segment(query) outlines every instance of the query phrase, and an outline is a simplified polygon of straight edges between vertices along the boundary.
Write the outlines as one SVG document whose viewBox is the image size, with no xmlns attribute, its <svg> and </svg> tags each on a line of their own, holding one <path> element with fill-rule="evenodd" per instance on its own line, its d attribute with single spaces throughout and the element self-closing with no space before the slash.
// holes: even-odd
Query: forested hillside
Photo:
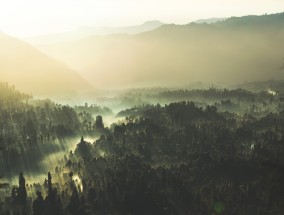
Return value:
<svg viewBox="0 0 284 215">
<path fill-rule="evenodd" d="M 85 110 L 80 111 L 79 107 L 74 108 L 67 106 L 57 104 L 48 99 L 44 100 L 40 100 L 34 99 L 29 95 L 20 92 L 6 83 L 0 83 L 0 145 L 3 150 L 0 165 L 4 171 L 6 176 L 13 176 L 14 174 L 24 170 L 30 172 L 36 172 L 48 168 L 41 163 L 44 158 L 51 154 L 63 151 L 69 148 L 66 139 L 71 138 L 78 137 L 83 134 L 98 135 L 95 124 L 96 120 L 93 114 L 98 114 L 103 113 L 102 108 L 88 107 L 87 110 L 93 110 L 88 112 Z"/>
<path fill-rule="evenodd" d="M 104 126 L 103 117 L 98 114 L 112 113 L 109 108 L 95 105 L 73 106 L 64 106 L 48 100 L 37 100 L 28 95 L 21 93 L 8 85 L 0 83 L 0 123 L 1 169 L 5 177 L 1 180 L 13 175 L 19 175 L 19 183 L 11 184 L 0 189 L 1 202 L 0 207 L 1 214 L 67 215 L 102 214 L 238 214 L 282 214 L 284 210 L 283 206 L 284 192 L 283 182 L 284 150 L 284 121 L 283 102 L 278 94 L 271 94 L 267 92 L 253 92 L 245 90 L 212 89 L 206 90 L 181 90 L 160 92 L 154 96 L 168 99 L 173 96 L 178 101 L 165 104 L 151 104 L 134 107 L 120 111 L 117 115 L 126 117 L 108 127 Z M 26 176 L 34 175 L 45 171 L 45 180 L 26 179 Z M 41 161 L 59 152 L 58 156 L 54 156 L 47 166 Z M 200 102 L 184 101 L 186 96 L 194 99 L 198 98 Z M 230 108 L 233 103 L 238 104 L 238 111 Z M 74 148 L 69 148 L 75 140 Z M 129 97 L 138 97 L 130 93 Z"/>
</svg>

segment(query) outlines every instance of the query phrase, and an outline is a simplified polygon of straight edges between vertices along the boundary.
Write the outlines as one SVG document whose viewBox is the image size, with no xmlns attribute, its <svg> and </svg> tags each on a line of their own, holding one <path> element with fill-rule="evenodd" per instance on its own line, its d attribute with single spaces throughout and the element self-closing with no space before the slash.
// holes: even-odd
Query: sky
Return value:
<svg viewBox="0 0 284 215">
<path fill-rule="evenodd" d="M 71 30 L 86 26 L 121 26 L 138 25 L 150 20 L 158 20 L 167 23 L 185 24 L 198 19 L 217 17 L 225 17 L 249 15 L 261 15 L 267 13 L 275 13 L 284 11 L 284 0 L 189 0 L 0 0 L 0 31 L 18 37 L 24 37 L 62 32 Z"/>
</svg>

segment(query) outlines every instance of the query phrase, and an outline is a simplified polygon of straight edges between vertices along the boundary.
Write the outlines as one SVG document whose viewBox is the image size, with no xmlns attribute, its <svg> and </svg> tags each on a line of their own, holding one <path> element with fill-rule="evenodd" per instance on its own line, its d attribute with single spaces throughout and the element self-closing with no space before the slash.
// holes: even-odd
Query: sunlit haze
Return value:
<svg viewBox="0 0 284 215">
<path fill-rule="evenodd" d="M 200 214 L 240 214 L 245 215 L 258 214 L 273 215 L 284 214 L 284 30 L 284 0 L 0 0 L 0 215 L 96 215 L 153 214 L 157 215 Z"/>
<path fill-rule="evenodd" d="M 253 0 L 249 1 L 241 0 L 214 0 L 154 0 L 87 0 L 26 0 L 12 0 L 6 1 L 2 0 L 0 4 L 0 31 L 4 32 L 11 35 L 21 37 L 53 33 L 66 31 L 86 26 L 118 26 L 137 25 L 149 20 L 158 20 L 167 23 L 171 23 L 184 24 L 194 20 L 203 18 L 220 17 L 240 16 L 252 14 L 257 15 L 268 13 L 274 13 L 283 11 L 284 5 L 284 0 Z"/>
</svg>

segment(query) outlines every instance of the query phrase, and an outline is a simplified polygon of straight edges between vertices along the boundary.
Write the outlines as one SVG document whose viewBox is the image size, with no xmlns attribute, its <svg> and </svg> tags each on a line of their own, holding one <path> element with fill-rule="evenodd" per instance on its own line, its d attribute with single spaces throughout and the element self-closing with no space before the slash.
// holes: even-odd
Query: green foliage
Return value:
<svg viewBox="0 0 284 215">
<path fill-rule="evenodd" d="M 219 215 L 219 214 L 223 214 L 223 213 L 225 210 L 225 208 L 222 202 L 217 202 L 215 203 L 214 204 L 213 209 L 215 213 Z"/>
</svg>

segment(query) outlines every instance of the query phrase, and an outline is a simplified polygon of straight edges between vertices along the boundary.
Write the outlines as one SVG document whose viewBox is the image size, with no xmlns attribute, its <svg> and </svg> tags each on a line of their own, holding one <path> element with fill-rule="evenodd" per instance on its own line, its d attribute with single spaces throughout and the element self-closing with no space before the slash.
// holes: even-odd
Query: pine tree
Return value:
<svg viewBox="0 0 284 215">
<path fill-rule="evenodd" d="M 33 205 L 33 215 L 43 215 L 44 211 L 45 204 L 44 206 L 44 200 L 42 196 L 41 192 L 37 191 L 37 198 L 38 199 L 34 200 Z"/>
<path fill-rule="evenodd" d="M 27 199 L 26 182 L 22 172 L 21 172 L 19 176 L 19 186 L 17 194 L 18 194 L 17 196 L 19 203 L 19 204 L 24 212 L 26 209 Z"/>
</svg>

